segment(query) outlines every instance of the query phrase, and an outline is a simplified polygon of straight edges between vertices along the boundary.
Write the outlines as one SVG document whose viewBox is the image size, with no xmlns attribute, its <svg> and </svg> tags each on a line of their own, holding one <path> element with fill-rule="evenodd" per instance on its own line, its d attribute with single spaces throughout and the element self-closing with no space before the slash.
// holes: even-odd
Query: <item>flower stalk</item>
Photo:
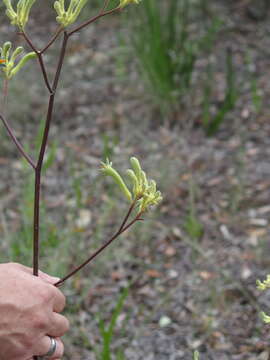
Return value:
<svg viewBox="0 0 270 360">
<path fill-rule="evenodd" d="M 31 9 L 36 0 L 17 0 L 17 7 L 9 0 L 3 0 L 6 7 L 6 13 L 12 24 L 19 28 L 19 33 L 23 38 L 32 51 L 25 54 L 22 47 L 17 47 L 12 53 L 12 44 L 8 41 L 0 49 L 0 71 L 4 74 L 6 81 L 13 79 L 21 69 L 33 59 L 37 59 L 43 77 L 44 83 L 48 91 L 48 102 L 47 113 L 44 130 L 38 156 L 36 160 L 32 159 L 30 155 L 26 153 L 22 145 L 16 136 L 8 121 L 2 111 L 0 118 L 10 137 L 20 153 L 32 168 L 35 174 L 34 203 L 33 230 L 33 271 L 34 275 L 38 276 L 39 263 L 39 241 L 40 219 L 40 205 L 42 172 L 45 154 L 47 148 L 51 125 L 53 120 L 54 105 L 59 81 L 61 74 L 68 44 L 70 37 L 102 17 L 121 11 L 123 7 L 133 2 L 138 4 L 139 0 L 120 0 L 119 5 L 115 8 L 107 10 L 110 0 L 105 0 L 102 9 L 97 15 L 93 17 L 69 31 L 66 28 L 75 23 L 88 0 L 70 0 L 68 7 L 65 0 L 57 0 L 54 4 L 54 8 L 57 14 L 57 21 L 60 25 L 54 34 L 45 46 L 39 50 L 25 31 Z M 102 163 L 102 171 L 104 174 L 112 177 L 130 204 L 127 212 L 121 224 L 115 234 L 96 251 L 84 262 L 54 285 L 60 286 L 69 278 L 85 266 L 95 258 L 117 238 L 134 224 L 142 219 L 141 216 L 148 211 L 151 206 L 159 203 L 162 198 L 160 192 L 156 190 L 156 183 L 152 180 L 148 180 L 145 173 L 141 168 L 139 161 L 134 157 L 130 160 L 132 168 L 127 171 L 127 174 L 132 183 L 132 189 L 131 190 L 121 176 L 119 172 L 114 169 L 111 162 Z M 62 36 L 62 44 L 58 59 L 57 65 L 52 82 L 49 79 L 46 64 L 44 60 L 44 55 L 60 36 Z M 136 208 L 136 213 L 131 221 L 130 218 Z"/>
</svg>

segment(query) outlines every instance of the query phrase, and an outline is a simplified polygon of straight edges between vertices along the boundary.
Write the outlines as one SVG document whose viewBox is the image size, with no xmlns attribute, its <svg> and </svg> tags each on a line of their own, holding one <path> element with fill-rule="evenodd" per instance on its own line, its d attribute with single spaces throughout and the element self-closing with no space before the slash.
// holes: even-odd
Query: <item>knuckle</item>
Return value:
<svg viewBox="0 0 270 360">
<path fill-rule="evenodd" d="M 42 283 L 38 290 L 38 293 L 41 300 L 41 302 L 48 303 L 50 300 L 52 296 L 52 293 L 50 287 L 48 286 L 44 283 Z"/>
<path fill-rule="evenodd" d="M 33 322 L 35 329 L 40 330 L 42 331 L 47 329 L 48 327 L 49 322 L 48 318 L 45 314 L 39 313 L 37 314 L 36 314 L 33 320 Z"/>
<path fill-rule="evenodd" d="M 23 335 L 22 333 L 19 340 L 22 345 L 24 349 L 31 349 L 34 345 L 34 338 L 28 334 L 24 333 Z"/>
<path fill-rule="evenodd" d="M 61 291 L 57 288 L 54 286 L 53 286 L 56 296 L 60 297 L 58 298 L 61 299 L 64 303 L 66 300 L 66 298 L 62 291 Z"/>
</svg>

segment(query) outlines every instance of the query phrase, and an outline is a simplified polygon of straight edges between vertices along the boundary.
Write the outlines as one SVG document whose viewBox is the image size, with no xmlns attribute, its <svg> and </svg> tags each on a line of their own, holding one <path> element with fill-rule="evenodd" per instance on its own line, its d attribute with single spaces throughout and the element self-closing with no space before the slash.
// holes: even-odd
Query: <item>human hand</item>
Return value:
<svg viewBox="0 0 270 360">
<path fill-rule="evenodd" d="M 16 263 L 0 264 L 0 360 L 24 360 L 32 358 L 34 356 L 41 356 L 47 353 L 50 348 L 51 342 L 50 337 L 55 338 L 57 343 L 56 351 L 50 359 L 59 360 L 62 356 L 64 351 L 64 347 L 60 338 L 68 331 L 69 325 L 68 321 L 63 315 L 59 314 L 64 309 L 65 303 L 65 298 L 61 291 L 54 286 L 58 279 L 41 272 L 38 277 L 32 275 L 32 269 Z"/>
</svg>

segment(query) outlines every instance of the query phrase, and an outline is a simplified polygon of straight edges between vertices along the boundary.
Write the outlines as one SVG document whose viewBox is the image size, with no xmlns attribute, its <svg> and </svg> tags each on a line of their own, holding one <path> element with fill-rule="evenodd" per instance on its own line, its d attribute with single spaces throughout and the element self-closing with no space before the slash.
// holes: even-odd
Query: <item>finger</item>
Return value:
<svg viewBox="0 0 270 360">
<path fill-rule="evenodd" d="M 39 273 L 38 273 L 40 278 L 45 281 L 48 282 L 53 285 L 59 281 L 60 279 L 59 277 L 55 277 L 43 272 L 40 270 L 39 269 Z"/>
<path fill-rule="evenodd" d="M 52 319 L 48 330 L 48 335 L 54 337 L 60 337 L 64 335 L 69 329 L 69 322 L 67 318 L 62 315 L 57 313 L 53 313 Z"/>
<path fill-rule="evenodd" d="M 50 337 L 48 336 L 44 336 L 37 344 L 35 348 L 34 349 L 35 356 L 43 356 L 47 354 L 51 347 L 52 342 Z M 54 354 L 50 357 L 47 359 L 54 359 L 54 360 L 58 359 L 62 357 L 64 352 L 64 347 L 63 343 L 60 338 L 55 338 L 56 344 L 56 348 Z"/>
<path fill-rule="evenodd" d="M 66 299 L 63 293 L 58 289 L 55 286 L 51 285 L 50 285 L 52 293 L 53 309 L 56 312 L 62 312 L 64 308 L 66 303 Z"/>
<path fill-rule="evenodd" d="M 59 277 L 55 277 L 45 273 L 40 270 L 38 272 L 38 276 L 43 280 L 50 283 L 50 284 L 54 284 L 60 280 L 60 278 Z M 14 263 L 14 265 L 21 269 L 23 271 L 29 274 L 33 275 L 33 269 L 29 267 L 27 267 L 19 263 Z"/>
</svg>

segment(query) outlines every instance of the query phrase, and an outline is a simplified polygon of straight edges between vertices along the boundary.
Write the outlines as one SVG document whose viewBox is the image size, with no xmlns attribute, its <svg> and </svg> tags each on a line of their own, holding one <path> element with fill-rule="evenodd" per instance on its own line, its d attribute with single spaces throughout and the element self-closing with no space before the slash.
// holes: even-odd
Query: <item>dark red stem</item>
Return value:
<svg viewBox="0 0 270 360">
<path fill-rule="evenodd" d="M 55 95 L 57 88 L 62 68 L 66 50 L 68 38 L 67 34 L 65 31 L 62 46 L 55 75 L 52 89 L 52 93 L 50 95 L 45 126 L 37 164 L 35 171 L 35 192 L 34 201 L 33 238 L 33 274 L 38 276 L 39 262 L 39 234 L 40 212 L 40 200 L 41 180 L 41 176 L 44 158 L 48 141 L 48 139 L 52 118 L 54 105 Z"/>
<path fill-rule="evenodd" d="M 123 10 L 119 7 L 112 9 L 107 11 L 101 12 L 97 15 L 80 25 L 70 32 L 69 33 L 68 35 L 70 36 L 77 32 L 81 30 L 85 27 L 89 25 L 94 22 L 100 18 L 118 11 L 119 11 Z"/>
<path fill-rule="evenodd" d="M 20 153 L 25 159 L 32 167 L 34 170 L 36 166 L 34 162 L 31 158 L 25 151 L 23 148 L 23 147 L 15 135 L 13 130 L 10 126 L 5 118 L 1 115 L 0 114 L 0 118 L 8 133 L 12 140 L 16 146 Z"/>
<path fill-rule="evenodd" d="M 43 59 L 42 52 L 37 49 L 32 42 L 25 32 L 22 32 L 18 34 L 21 35 L 22 35 L 28 44 L 31 48 L 36 54 L 37 55 L 40 66 L 43 76 L 46 86 L 49 92 L 52 93 L 52 89 L 48 79 L 47 71 L 46 70 Z"/>
<path fill-rule="evenodd" d="M 47 44 L 40 52 L 42 54 L 47 51 L 50 46 L 54 43 L 63 30 L 63 28 L 61 25 L 58 30 L 57 30 L 55 34 Z"/>
<path fill-rule="evenodd" d="M 126 220 L 124 220 L 119 229 L 110 239 L 97 250 L 87 259 L 81 264 L 68 274 L 56 283 L 54 285 L 57 287 L 61 286 L 64 282 L 75 274 L 88 264 L 104 250 L 117 238 L 130 227 L 136 222 L 143 219 L 140 219 L 141 213 L 137 214 L 135 218 L 128 224 L 125 227 L 125 224 L 134 207 L 134 202 L 127 213 L 128 216 L 125 217 Z"/>
</svg>

